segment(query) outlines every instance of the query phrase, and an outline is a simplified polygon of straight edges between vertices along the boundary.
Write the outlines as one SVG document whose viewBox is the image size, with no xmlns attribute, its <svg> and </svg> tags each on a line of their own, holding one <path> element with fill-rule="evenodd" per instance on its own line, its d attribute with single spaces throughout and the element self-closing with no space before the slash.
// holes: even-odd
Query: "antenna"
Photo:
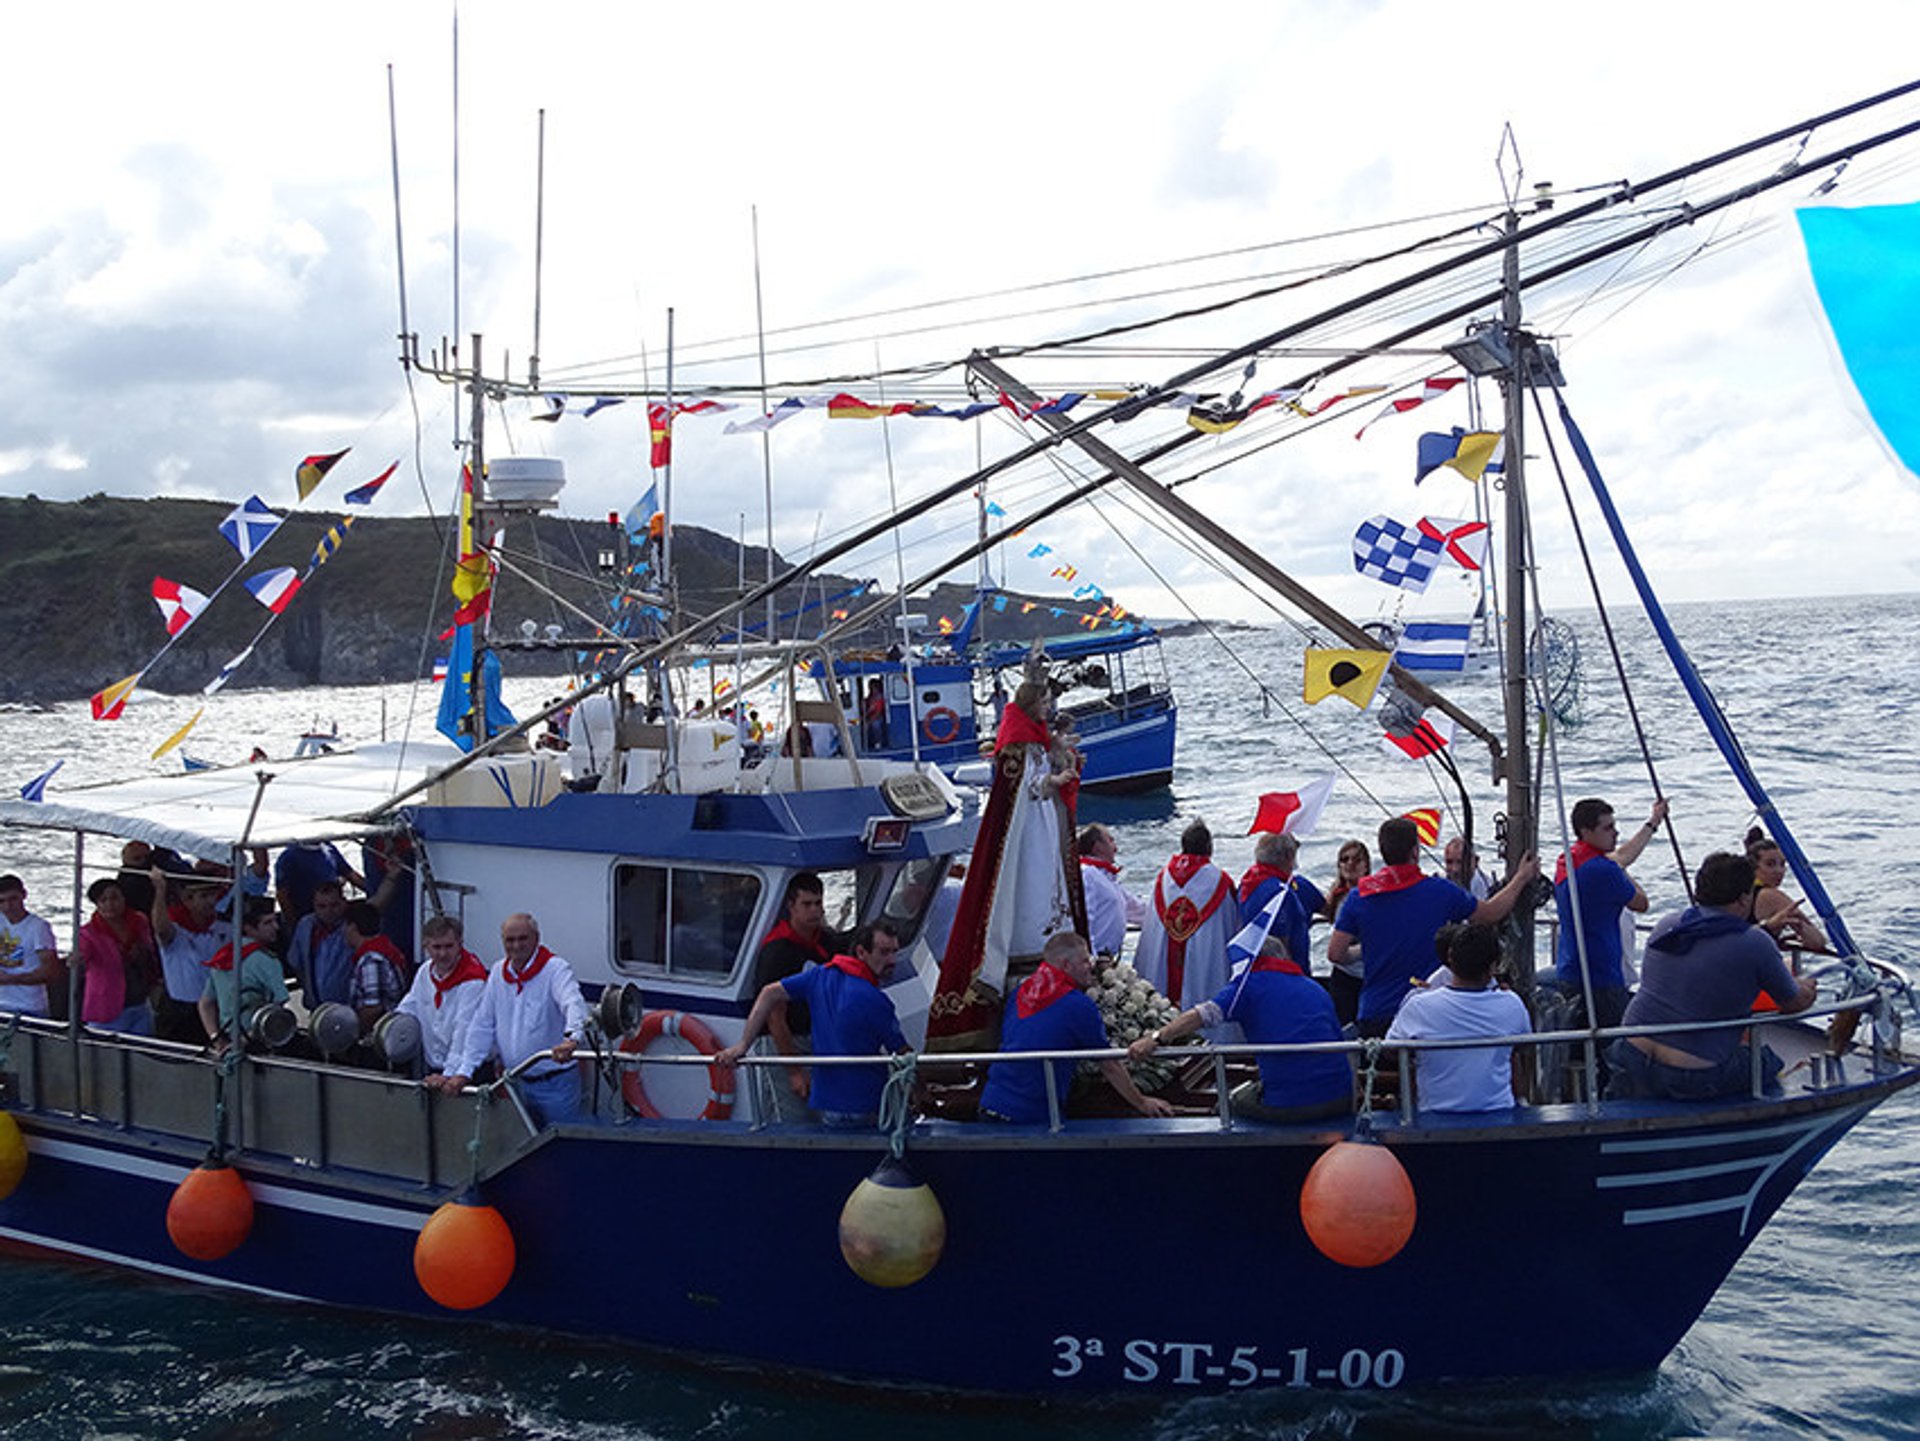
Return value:
<svg viewBox="0 0 1920 1441">
<path fill-rule="evenodd" d="M 539 390 L 539 364 L 541 329 L 541 306 L 543 263 L 544 173 L 544 149 L 545 111 L 543 106 L 538 112 L 535 258 L 532 350 L 529 361 L 529 387 L 535 391 Z"/>
<path fill-rule="evenodd" d="M 387 67 L 391 162 L 393 190 L 396 261 L 400 326 L 401 358 L 403 366 L 409 365 L 411 352 L 402 224 L 401 187 L 397 132 L 397 110 L 393 67 L 390 63 Z"/>
</svg>

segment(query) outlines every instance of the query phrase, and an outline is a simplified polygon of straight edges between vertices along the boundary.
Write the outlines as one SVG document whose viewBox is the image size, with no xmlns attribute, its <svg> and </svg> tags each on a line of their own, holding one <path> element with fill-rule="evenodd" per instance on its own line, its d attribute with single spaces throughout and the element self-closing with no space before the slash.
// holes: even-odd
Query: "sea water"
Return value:
<svg viewBox="0 0 1920 1441">
<path fill-rule="evenodd" d="M 1843 1139 L 1762 1233 L 1674 1355 L 1651 1375 L 1396 1393 L 1259 1393 L 1104 1410 L 988 1405 L 886 1392 L 824 1391 L 700 1369 L 626 1349 L 458 1325 L 336 1313 L 228 1296 L 69 1263 L 0 1258 L 0 1437 L 454 1438 L 952 1438 L 1197 1441 L 1306 1437 L 1920 1436 L 1920 1101 L 1908 1093 L 1889 1102 Z M 1911 858 L 1920 802 L 1920 596 L 1678 607 L 1676 625 L 1863 949 L 1899 963 L 1920 965 L 1920 880 Z M 1248 827 L 1259 795 L 1338 775 L 1333 801 L 1301 853 L 1303 870 L 1324 885 L 1343 837 L 1370 838 L 1383 816 L 1430 805 L 1451 834 L 1465 819 L 1451 780 L 1383 749 L 1377 719 L 1333 699 L 1311 708 L 1300 702 L 1300 636 L 1286 630 L 1233 628 L 1169 640 L 1166 653 L 1180 702 L 1180 751 L 1172 793 L 1144 799 L 1083 798 L 1081 816 L 1115 826 L 1128 884 L 1144 892 L 1192 819 L 1210 823 L 1219 860 L 1236 873 L 1252 860 Z M 1736 848 L 1754 813 L 1676 685 L 1644 620 L 1615 622 L 1646 748 L 1687 867 L 1715 848 Z M 1557 814 L 1586 794 L 1610 799 L 1629 833 L 1655 794 L 1602 630 L 1592 615 L 1576 618 L 1583 682 L 1578 723 L 1556 726 L 1542 779 L 1547 853 L 1559 847 Z M 359 741 L 431 728 L 430 688 L 397 685 L 278 694 L 227 692 L 210 704 L 183 749 L 224 764 L 261 744 L 277 755 L 313 725 Z M 113 725 L 92 722 L 83 703 L 0 712 L 0 781 L 16 786 L 64 757 L 54 790 L 177 764 L 147 754 L 192 715 L 198 700 L 154 697 Z M 68 939 L 72 841 L 14 832 L 0 866 L 27 876 L 34 904 Z M 1581 1244 L 1519 1198 L 1488 1215 L 1489 1245 L 1517 1251 Z M 1491 852 L 1500 794 L 1490 783 L 1487 748 L 1462 730 L 1454 744 L 1482 852 Z M 1482 1341 L 1492 1357 L 1523 1327 L 1582 1328 L 1582 1297 L 1543 1294 Z M 1682 901 L 1676 858 L 1663 837 L 1633 867 L 1658 912 Z M 1491 674 L 1471 674 L 1443 688 L 1498 736 L 1499 687 Z M 634 1234 L 606 1247 L 605 1287 L 647 1264 L 649 1238 Z M 1008 1216 L 1008 1243 L 1042 1229 L 1054 1245 L 1072 1245 L 1070 1219 Z M 814 1324 L 804 1296 L 768 1293 L 796 1328 Z M 1171 1276 L 1146 1278 L 1174 1307 L 1199 1288 Z M 509 701 L 537 705 L 554 684 L 509 681 Z M 1277 1226 L 1290 1198 L 1252 1196 L 1229 1203 L 1275 1207 Z"/>
</svg>

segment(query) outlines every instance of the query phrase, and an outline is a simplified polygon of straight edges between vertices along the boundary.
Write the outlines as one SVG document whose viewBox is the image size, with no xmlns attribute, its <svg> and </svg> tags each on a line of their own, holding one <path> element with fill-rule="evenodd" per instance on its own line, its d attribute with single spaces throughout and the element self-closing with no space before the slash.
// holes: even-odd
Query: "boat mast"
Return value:
<svg viewBox="0 0 1920 1441">
<path fill-rule="evenodd" d="M 1524 381 L 1531 354 L 1520 326 L 1522 316 L 1518 234 L 1521 220 L 1516 204 L 1507 210 L 1501 323 L 1511 361 L 1499 378 L 1505 414 L 1506 672 L 1503 681 L 1506 749 L 1503 758 L 1506 786 L 1505 857 L 1510 867 L 1536 848 L 1536 822 L 1528 741 L 1528 661 L 1527 581 L 1532 558 L 1525 492 Z M 1530 907 L 1513 910 L 1514 956 L 1524 983 L 1530 986 L 1533 970 L 1533 919 Z"/>
<path fill-rule="evenodd" d="M 484 490 L 484 455 L 483 432 L 486 389 L 482 372 L 482 340 L 479 332 L 471 336 L 471 386 L 472 402 L 469 424 L 467 471 L 471 493 L 461 499 L 474 529 L 471 542 L 478 552 L 489 548 L 480 530 L 486 523 L 481 507 Z M 492 608 L 490 600 L 484 613 L 469 624 L 471 629 L 468 732 L 476 749 L 488 740 L 484 684 L 484 661 Z"/>
</svg>

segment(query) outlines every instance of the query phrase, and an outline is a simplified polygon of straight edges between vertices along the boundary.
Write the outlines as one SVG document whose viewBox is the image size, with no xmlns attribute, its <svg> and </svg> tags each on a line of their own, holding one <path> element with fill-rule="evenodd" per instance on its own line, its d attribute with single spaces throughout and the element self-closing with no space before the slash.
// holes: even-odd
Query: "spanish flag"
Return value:
<svg viewBox="0 0 1920 1441">
<path fill-rule="evenodd" d="M 1392 659 L 1390 652 L 1376 649 L 1334 649 L 1308 648 L 1305 652 L 1303 699 L 1310 704 L 1316 704 L 1331 695 L 1338 695 L 1363 711 L 1368 707 Z"/>
</svg>

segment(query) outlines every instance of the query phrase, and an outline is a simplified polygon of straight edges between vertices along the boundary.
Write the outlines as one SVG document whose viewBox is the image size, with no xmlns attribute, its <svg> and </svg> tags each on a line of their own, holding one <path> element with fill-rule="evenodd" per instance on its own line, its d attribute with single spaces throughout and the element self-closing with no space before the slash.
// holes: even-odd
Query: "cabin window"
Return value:
<svg viewBox="0 0 1920 1441">
<path fill-rule="evenodd" d="M 618 965 L 693 977 L 725 978 L 731 974 L 760 900 L 762 880 L 753 873 L 700 868 L 620 863 L 614 871 L 615 960 Z"/>
<path fill-rule="evenodd" d="M 946 880 L 950 857 L 940 856 L 908 861 L 894 873 L 881 914 L 898 928 L 903 948 L 910 946 L 919 936 L 932 903 Z"/>
</svg>

